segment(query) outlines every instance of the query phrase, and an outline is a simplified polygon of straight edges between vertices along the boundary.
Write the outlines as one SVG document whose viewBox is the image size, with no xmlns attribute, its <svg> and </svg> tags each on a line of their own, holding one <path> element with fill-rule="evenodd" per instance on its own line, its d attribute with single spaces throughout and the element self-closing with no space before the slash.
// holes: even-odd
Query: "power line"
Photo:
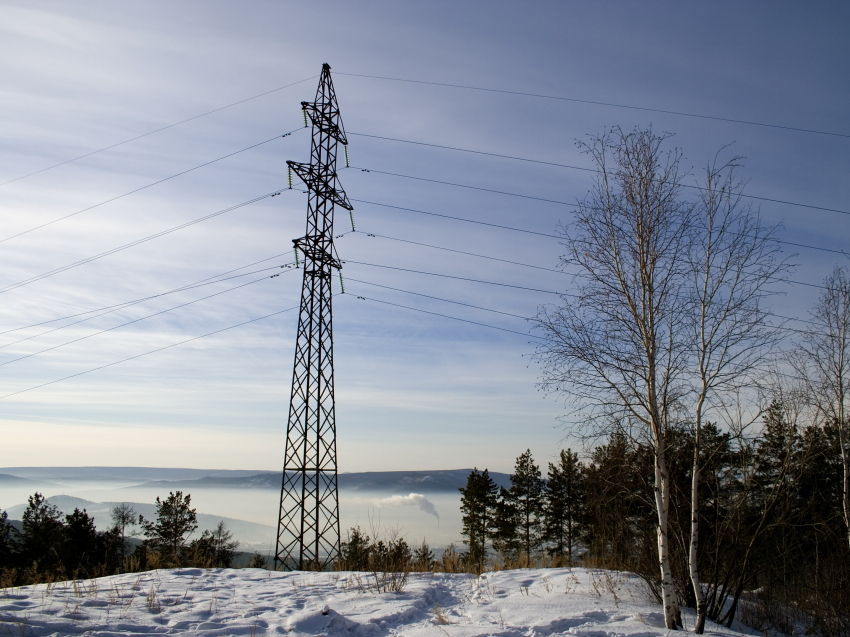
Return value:
<svg viewBox="0 0 850 637">
<path fill-rule="evenodd" d="M 347 260 L 343 263 L 349 263 L 398 270 L 427 275 L 465 280 L 472 282 L 483 283 L 508 287 L 517 287 L 521 289 L 578 298 L 578 295 L 565 292 L 556 292 L 516 286 L 495 282 L 490 282 L 422 271 L 405 269 L 392 266 L 362 263 L 355 261 Z M 495 260 L 517 265 L 534 268 L 539 267 L 526 264 L 505 260 L 469 252 L 463 252 L 428 244 L 420 243 L 368 233 L 367 236 L 371 236 L 410 243 L 436 249 L 452 251 L 476 257 Z M 766 316 L 823 326 L 823 324 L 810 320 L 793 317 L 789 317 L 772 313 L 766 312 Z M 785 279 L 776 279 L 780 282 L 794 283 L 824 289 L 828 289 L 824 286 Z M 792 328 L 778 327 L 776 328 L 805 333 Z M 454 302 L 436 297 L 429 297 L 448 302 Z M 549 270 L 558 273 L 566 274 L 559 270 Z M 417 293 L 402 290 L 397 290 L 413 294 Z M 477 308 L 489 311 L 496 311 L 485 308 Z M 546 268 L 538 268 L 546 270 Z"/>
<path fill-rule="evenodd" d="M 352 278 L 347 278 L 346 280 L 381 288 L 400 292 L 449 303 L 490 312 L 504 315 L 525 320 L 529 318 L 523 316 L 501 311 L 465 303 L 442 298 L 402 289 L 378 284 Z"/>
<path fill-rule="evenodd" d="M 337 74 L 358 77 L 454 88 L 540 98 L 554 100 L 651 112 L 733 123 L 785 130 L 846 138 L 850 138 L 850 134 L 839 133 L 759 122 L 669 110 L 573 98 L 483 87 L 397 78 L 360 74 L 338 72 Z"/>
<path fill-rule="evenodd" d="M 47 386 L 110 367 L 168 349 L 176 347 L 194 341 L 255 322 L 297 309 L 298 306 L 290 308 L 253 319 L 247 321 L 175 343 L 137 355 L 71 375 L 1 396 L 0 400 Z"/>
<path fill-rule="evenodd" d="M 353 168 L 358 169 L 362 172 L 379 174 L 445 185 L 481 191 L 510 196 L 574 207 L 579 207 L 578 204 L 526 195 L 467 185 L 427 178 L 388 172 L 372 169 L 350 166 Z"/>
<path fill-rule="evenodd" d="M 429 311 L 421 309 L 363 296 L 357 296 L 356 299 L 371 301 L 387 305 L 415 311 L 467 323 L 524 336 L 541 340 L 545 340 L 540 337 L 537 337 L 530 334 L 509 329 L 469 320 Z"/>
<path fill-rule="evenodd" d="M 0 240 L 0 243 L 2 243 L 48 226 L 128 196 L 175 178 L 246 151 L 268 143 L 272 141 L 286 137 L 301 129 L 299 128 L 284 134 L 280 135 L 274 137 L 220 157 L 156 181 L 109 199 L 37 226 L 10 236 Z"/>
<path fill-rule="evenodd" d="M 563 292 L 558 292 L 503 283 L 473 279 L 471 278 L 448 275 L 403 268 L 393 266 L 381 265 L 349 260 L 343 260 L 344 265 L 348 263 L 366 266 L 400 271 L 425 275 L 478 283 L 496 286 L 514 288 L 529 291 L 558 295 L 575 297 L 575 295 Z"/>
<path fill-rule="evenodd" d="M 0 288 L 0 294 L 23 286 L 88 263 L 171 233 L 213 218 L 242 207 L 279 195 L 283 192 L 287 192 L 287 189 L 281 189 L 210 214 L 149 236 L 61 267 L 13 284 Z"/>
<path fill-rule="evenodd" d="M 0 367 L 29 358 L 75 343 L 145 320 L 169 312 L 242 288 L 280 275 L 274 275 L 270 277 L 265 276 L 209 295 L 204 297 L 174 306 L 137 319 L 133 320 L 80 337 L 55 346 L 50 347 L 0 363 Z"/>
<path fill-rule="evenodd" d="M 200 118 L 264 96 L 304 82 L 314 78 L 314 76 L 302 80 L 229 104 L 157 129 L 87 153 L 7 181 L 0 183 L 0 187 L 13 182 L 56 168 L 128 143 L 154 134 Z"/>
<path fill-rule="evenodd" d="M 358 136 L 436 148 L 441 149 L 474 154 L 530 163 L 595 173 L 600 173 L 595 169 L 564 164 L 514 156 L 448 146 L 416 141 L 393 138 L 362 133 L 348 132 L 348 134 Z M 818 210 L 850 215 L 850 211 L 848 211 L 784 200 L 775 199 L 767 197 L 745 194 L 740 195 L 745 198 Z M 689 184 L 681 184 L 683 187 L 703 191 L 702 187 Z"/>
<path fill-rule="evenodd" d="M 372 233 L 366 233 L 360 232 L 361 235 L 365 234 L 368 237 L 375 237 L 434 249 L 456 253 L 505 263 L 525 267 L 561 274 L 570 274 L 563 271 L 509 260 L 485 255 L 458 250 L 414 241 Z"/>
<path fill-rule="evenodd" d="M 382 203 L 359 199 L 350 199 L 354 202 L 372 205 L 421 214 L 481 225 L 518 232 L 562 240 L 564 236 L 524 229 L 471 219 L 444 214 L 425 211 Z M 805 248 L 848 256 L 848 253 L 842 251 L 804 244 L 776 239 L 775 241 L 782 244 Z"/>
<path fill-rule="evenodd" d="M 53 322 L 59 321 L 78 316 L 90 315 L 85 318 L 14 341 L 1 346 L 0 349 L 4 349 L 26 341 L 38 338 L 100 317 L 118 311 L 125 309 L 134 305 L 171 294 L 214 284 L 241 277 L 268 271 L 290 267 L 295 264 L 284 264 L 229 277 L 212 281 L 198 283 L 181 287 L 174 290 L 124 303 L 61 318 L 7 331 L 0 333 L 3 334 Z"/>
<path fill-rule="evenodd" d="M 563 237 L 536 232 L 505 226 L 472 220 L 435 213 L 432 213 L 418 210 L 363 200 L 352 199 L 351 201 L 370 204 L 396 209 L 452 219 L 496 227 L 498 228 L 550 237 L 559 239 L 563 239 Z M 825 286 L 806 282 L 789 279 L 777 279 L 778 282 L 788 283 L 821 289 L 827 289 Z M 463 253 L 472 256 L 476 256 L 489 259 L 500 260 L 496 258 L 472 253 Z M 424 244 L 417 244 L 425 246 L 444 250 L 455 251 L 447 248 Z M 526 264 L 517 263 L 515 264 L 531 267 L 539 267 Z M 391 237 L 385 237 L 391 239 Z"/>
<path fill-rule="evenodd" d="M 243 266 L 214 276 L 161 293 L 137 299 L 61 317 L 16 328 L 0 331 L 0 335 L 23 330 L 43 325 L 103 311 L 115 311 L 136 304 L 171 294 L 232 279 L 285 266 L 275 266 L 218 280 L 218 277 L 276 258 L 284 256 L 289 253 L 284 253 Z"/>
<path fill-rule="evenodd" d="M 416 213 L 426 215 L 450 219 L 458 221 L 504 229 L 517 232 L 559 239 L 563 239 L 562 236 L 502 225 L 465 218 L 414 209 L 382 203 L 359 199 L 350 199 L 352 202 L 361 203 Z"/>
</svg>

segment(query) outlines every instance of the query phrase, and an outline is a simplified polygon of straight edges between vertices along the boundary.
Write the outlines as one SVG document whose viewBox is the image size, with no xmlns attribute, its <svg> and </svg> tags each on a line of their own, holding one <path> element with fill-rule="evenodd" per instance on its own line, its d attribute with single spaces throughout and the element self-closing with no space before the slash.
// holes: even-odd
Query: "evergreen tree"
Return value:
<svg viewBox="0 0 850 637">
<path fill-rule="evenodd" d="M 16 560 L 19 541 L 19 535 L 17 531 L 8 521 L 8 515 L 5 510 L 0 513 L 0 570 L 7 568 L 12 568 Z"/>
<path fill-rule="evenodd" d="M 197 519 L 196 510 L 191 507 L 191 495 L 187 494 L 184 499 L 182 491 L 170 492 L 169 497 L 164 500 L 156 497 L 157 517 L 156 522 L 146 520 L 140 515 L 140 522 L 151 547 L 163 554 L 163 558 L 169 563 L 178 564 L 188 536 L 197 529 Z"/>
<path fill-rule="evenodd" d="M 193 564 L 219 568 L 231 568 L 236 551 L 240 542 L 232 540 L 232 533 L 227 528 L 224 522 L 220 521 L 215 530 L 205 530 L 200 537 L 191 542 L 188 550 Z"/>
<path fill-rule="evenodd" d="M 435 557 L 429 546 L 423 538 L 421 546 L 414 550 L 412 559 L 416 570 L 425 571 L 429 571 L 433 566 L 435 559 Z"/>
<path fill-rule="evenodd" d="M 361 571 L 365 571 L 369 569 L 369 560 L 371 549 L 371 538 L 366 534 L 362 532 L 359 526 L 353 527 L 349 530 L 347 540 L 341 543 L 340 554 L 341 570 Z"/>
<path fill-rule="evenodd" d="M 461 505 L 463 529 L 461 533 L 468 548 L 466 559 L 472 564 L 477 564 L 479 569 L 483 569 L 487 549 L 486 544 L 488 540 L 492 540 L 495 531 L 494 524 L 495 509 L 497 502 L 497 486 L 490 476 L 486 468 L 481 473 L 475 467 L 468 477 L 466 487 L 458 488 L 462 494 Z"/>
<path fill-rule="evenodd" d="M 510 477 L 512 487 L 505 493 L 504 498 L 515 516 L 517 537 L 520 549 L 529 557 L 535 554 L 541 543 L 542 537 L 544 494 L 545 483 L 541 478 L 541 473 L 538 466 L 534 464 L 530 449 L 518 457 L 515 464 L 515 472 Z"/>
<path fill-rule="evenodd" d="M 22 541 L 23 562 L 28 566 L 36 562 L 40 571 L 51 570 L 59 564 L 64 536 L 64 528 L 61 518 L 61 512 L 53 505 L 49 504 L 42 494 L 36 493 L 28 498 L 28 505 L 22 516 L 23 543 Z"/>
<path fill-rule="evenodd" d="M 248 568 L 258 568 L 262 569 L 266 568 L 268 561 L 266 557 L 257 552 L 252 555 Z"/>
<path fill-rule="evenodd" d="M 76 507 L 74 512 L 65 516 L 64 538 L 62 556 L 64 565 L 67 571 L 72 574 L 78 571 L 88 573 L 100 560 L 101 541 L 96 530 L 93 517 L 89 516 L 85 510 L 81 511 Z"/>
<path fill-rule="evenodd" d="M 548 479 L 546 486 L 546 492 L 544 516 L 545 520 L 545 539 L 551 543 L 550 553 L 554 555 L 566 556 L 571 564 L 574 548 L 584 521 L 585 489 L 583 466 L 578 460 L 577 454 L 568 449 L 561 450 L 558 465 L 549 464 Z"/>
<path fill-rule="evenodd" d="M 508 491 L 502 486 L 499 491 L 494 514 L 494 523 L 493 548 L 504 557 L 510 559 L 515 559 L 518 555 L 521 547 L 518 532 L 518 513 Z"/>
</svg>

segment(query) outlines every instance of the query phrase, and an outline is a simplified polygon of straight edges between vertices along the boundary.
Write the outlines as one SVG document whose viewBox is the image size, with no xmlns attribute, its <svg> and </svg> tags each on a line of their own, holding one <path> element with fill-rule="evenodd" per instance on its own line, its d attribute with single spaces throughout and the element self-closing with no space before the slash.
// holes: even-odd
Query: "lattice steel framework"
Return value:
<svg viewBox="0 0 850 637">
<path fill-rule="evenodd" d="M 304 258 L 303 282 L 295 353 L 278 525 L 275 567 L 291 570 L 322 569 L 335 560 L 340 548 L 333 358 L 332 303 L 332 273 L 342 268 L 333 246 L 333 225 L 334 209 L 337 205 L 350 211 L 352 207 L 339 184 L 336 169 L 337 145 L 347 143 L 328 65 L 324 63 L 315 102 L 302 102 L 302 108 L 312 124 L 311 160 L 309 164 L 287 161 L 288 166 L 308 187 L 308 209 L 306 235 L 292 242 Z"/>
</svg>

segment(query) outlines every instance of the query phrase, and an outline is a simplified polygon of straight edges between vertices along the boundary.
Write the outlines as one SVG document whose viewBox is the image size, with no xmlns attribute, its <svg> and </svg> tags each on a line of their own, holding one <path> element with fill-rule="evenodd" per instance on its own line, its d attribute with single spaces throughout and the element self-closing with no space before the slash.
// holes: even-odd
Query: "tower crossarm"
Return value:
<svg viewBox="0 0 850 637">
<path fill-rule="evenodd" d="M 310 260 L 315 264 L 328 265 L 339 270 L 343 269 L 339 259 L 335 258 L 331 253 L 321 247 L 321 238 L 306 236 L 293 240 L 294 247 L 302 252 L 306 258 Z"/>
<path fill-rule="evenodd" d="M 342 207 L 349 211 L 353 210 L 353 206 L 349 201 L 344 191 L 339 184 L 336 172 L 328 174 L 318 169 L 312 164 L 308 164 L 296 162 L 290 160 L 286 163 L 292 170 L 305 184 L 308 188 L 319 197 L 330 199 L 333 203 Z"/>
<path fill-rule="evenodd" d="M 348 143 L 345 133 L 341 126 L 340 119 L 339 109 L 335 107 L 335 98 L 331 104 L 325 103 L 320 104 L 308 102 L 301 102 L 302 108 L 307 114 L 313 124 L 321 131 L 332 137 L 338 142 L 344 145 Z"/>
</svg>

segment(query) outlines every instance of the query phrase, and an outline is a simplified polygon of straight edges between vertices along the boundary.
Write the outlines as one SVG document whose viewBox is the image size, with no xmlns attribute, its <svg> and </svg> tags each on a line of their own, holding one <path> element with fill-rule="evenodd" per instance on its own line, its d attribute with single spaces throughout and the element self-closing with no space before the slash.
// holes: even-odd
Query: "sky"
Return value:
<svg viewBox="0 0 850 637">
<path fill-rule="evenodd" d="M 350 149 L 351 168 L 340 169 L 340 181 L 354 205 L 355 233 L 344 210 L 336 217 L 337 250 L 344 262 L 345 295 L 334 282 L 334 331 L 339 471 L 481 468 L 507 472 L 526 447 L 543 467 L 563 448 L 582 444 L 564 428 L 564 398 L 540 392 L 528 317 L 572 288 L 572 278 L 556 269 L 563 248 L 556 236 L 593 183 L 588 172 L 389 140 L 382 137 L 589 168 L 576 142 L 613 126 L 671 132 L 694 182 L 710 158 L 741 155 L 747 194 L 836 211 L 757 200 L 766 223 L 782 224 L 782 240 L 841 252 L 850 236 L 848 77 L 850 8 L 846 3 L 736 2 L 391 2 L 152 1 L 144 2 L 1 0 L 0 10 L 0 297 L 0 424 L 6 465 L 88 465 L 276 469 L 282 464 L 297 312 L 276 313 L 298 306 L 301 279 L 291 263 L 291 240 L 303 235 L 307 199 L 296 188 L 35 281 L 28 280 L 286 187 L 286 160 L 308 161 L 310 139 L 301 121 L 300 102 L 313 100 L 322 63 L 330 64 Z M 841 254 L 784 245 L 798 283 L 778 284 L 771 311 L 804 318 Z M 176 290 L 238 269 L 240 277 L 162 296 L 50 332 L 78 319 L 31 325 Z M 57 167 L 49 167 L 167 126 L 171 127 Z M 224 331 L 174 347 L 168 346 L 219 330 Z"/>
</svg>

